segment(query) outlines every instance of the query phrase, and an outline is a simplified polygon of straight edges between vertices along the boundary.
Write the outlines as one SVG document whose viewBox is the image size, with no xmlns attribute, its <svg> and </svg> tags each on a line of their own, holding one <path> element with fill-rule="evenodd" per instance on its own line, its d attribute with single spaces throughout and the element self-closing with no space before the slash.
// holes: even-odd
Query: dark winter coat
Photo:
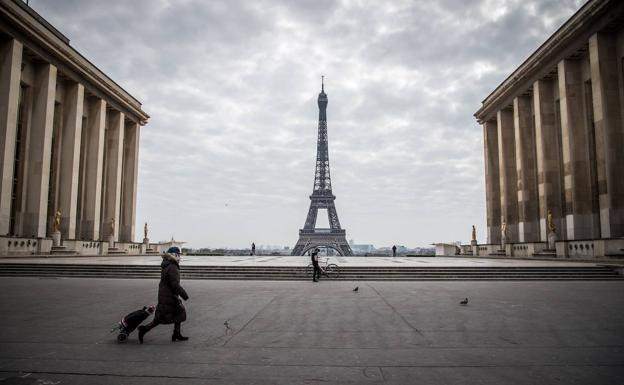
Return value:
<svg viewBox="0 0 624 385">
<path fill-rule="evenodd" d="M 314 251 L 313 253 L 312 251 L 311 258 L 312 264 L 318 266 L 318 252 Z"/>
<path fill-rule="evenodd" d="M 176 255 L 167 253 L 162 256 L 163 260 L 161 266 L 161 279 L 159 284 L 158 297 L 158 303 L 155 314 L 155 320 L 161 324 L 168 324 L 176 322 L 184 322 L 186 319 L 186 312 L 179 297 L 186 301 L 189 298 L 185 290 L 180 285 L 180 279 L 179 262 Z"/>
</svg>

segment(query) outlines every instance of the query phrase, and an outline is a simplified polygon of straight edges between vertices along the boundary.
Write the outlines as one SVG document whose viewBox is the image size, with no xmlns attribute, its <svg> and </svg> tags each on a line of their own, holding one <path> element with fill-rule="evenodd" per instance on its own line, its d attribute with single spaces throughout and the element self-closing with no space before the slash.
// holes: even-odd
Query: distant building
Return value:
<svg viewBox="0 0 624 385">
<path fill-rule="evenodd" d="M 150 244 L 151 249 L 160 253 L 164 253 L 165 252 L 171 247 L 178 247 L 182 250 L 183 245 L 187 243 L 187 242 L 175 240 L 172 236 L 171 240 L 158 242 L 159 243 Z"/>
<path fill-rule="evenodd" d="M 354 254 L 359 254 L 372 253 L 376 250 L 373 244 L 352 244 L 351 247 Z"/>
</svg>

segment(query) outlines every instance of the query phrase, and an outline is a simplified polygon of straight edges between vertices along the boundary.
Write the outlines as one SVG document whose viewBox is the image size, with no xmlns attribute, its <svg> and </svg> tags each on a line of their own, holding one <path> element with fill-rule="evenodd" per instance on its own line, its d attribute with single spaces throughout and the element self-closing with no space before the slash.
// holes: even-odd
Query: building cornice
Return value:
<svg viewBox="0 0 624 385">
<path fill-rule="evenodd" d="M 482 102 L 482 106 L 474 115 L 480 123 L 492 119 L 497 110 L 504 108 L 513 97 L 526 91 L 526 84 L 547 74 L 551 69 L 551 64 L 565 57 L 558 57 L 577 41 L 580 36 L 584 36 L 588 25 L 593 25 L 594 22 L 617 4 L 619 0 L 591 0 L 586 3 L 534 52 L 488 96 Z"/>
<path fill-rule="evenodd" d="M 55 29 L 50 29 L 51 25 L 41 22 L 34 11 L 28 12 L 22 4 L 18 4 L 21 0 L 0 0 L 0 16 L 8 19 L 9 23 L 26 36 L 35 44 L 82 77 L 93 87 L 105 95 L 132 115 L 143 126 L 150 117 L 142 110 L 140 102 L 131 95 L 72 47 L 68 43 L 67 39 Z"/>
</svg>

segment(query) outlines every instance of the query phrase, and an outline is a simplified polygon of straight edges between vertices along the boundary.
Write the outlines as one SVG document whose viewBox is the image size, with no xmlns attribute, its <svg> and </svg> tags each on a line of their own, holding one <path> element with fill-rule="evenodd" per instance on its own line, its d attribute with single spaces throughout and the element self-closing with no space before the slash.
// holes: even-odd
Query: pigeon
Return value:
<svg viewBox="0 0 624 385">
<path fill-rule="evenodd" d="M 467 305 L 468 303 L 468 298 L 466 298 L 459 303 L 462 305 Z"/>
<path fill-rule="evenodd" d="M 226 320 L 224 323 L 224 324 L 226 328 L 226 334 L 228 330 L 231 330 L 231 328 L 229 324 L 229 320 Z"/>
<path fill-rule="evenodd" d="M 355 292 L 357 292 L 359 289 L 359 287 L 356 287 L 352 290 Z"/>
</svg>

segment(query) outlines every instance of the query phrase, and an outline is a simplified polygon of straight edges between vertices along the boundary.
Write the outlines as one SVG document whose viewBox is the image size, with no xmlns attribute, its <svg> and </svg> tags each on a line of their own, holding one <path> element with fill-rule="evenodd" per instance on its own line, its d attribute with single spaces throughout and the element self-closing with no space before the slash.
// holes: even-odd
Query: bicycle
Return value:
<svg viewBox="0 0 624 385">
<path fill-rule="evenodd" d="M 325 258 L 324 264 L 318 263 L 321 270 L 321 274 L 328 278 L 338 278 L 340 273 L 338 265 L 333 263 L 328 263 L 330 258 Z M 314 271 L 313 263 L 310 263 L 306 269 L 306 276 L 311 277 Z"/>
</svg>

